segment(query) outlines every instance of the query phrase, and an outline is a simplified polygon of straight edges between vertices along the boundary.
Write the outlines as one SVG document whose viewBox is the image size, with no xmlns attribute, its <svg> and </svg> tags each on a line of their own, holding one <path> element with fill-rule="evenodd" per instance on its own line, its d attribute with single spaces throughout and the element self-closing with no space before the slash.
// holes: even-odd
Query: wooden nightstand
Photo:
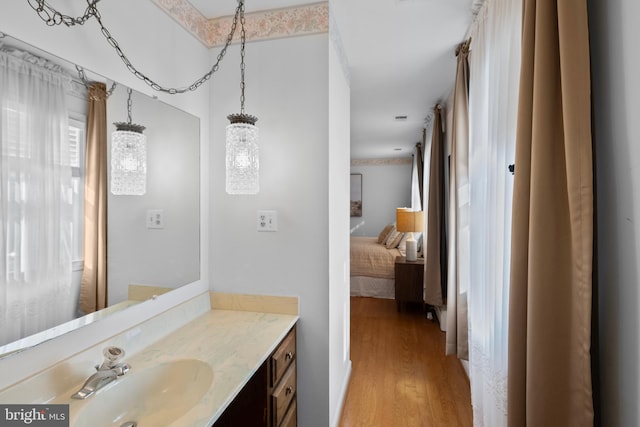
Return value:
<svg viewBox="0 0 640 427">
<path fill-rule="evenodd" d="M 400 311 L 401 303 L 412 302 L 423 303 L 424 258 L 419 258 L 414 262 L 407 261 L 405 257 L 399 256 L 395 258 L 395 297 L 397 305 L 397 310 Z"/>
</svg>

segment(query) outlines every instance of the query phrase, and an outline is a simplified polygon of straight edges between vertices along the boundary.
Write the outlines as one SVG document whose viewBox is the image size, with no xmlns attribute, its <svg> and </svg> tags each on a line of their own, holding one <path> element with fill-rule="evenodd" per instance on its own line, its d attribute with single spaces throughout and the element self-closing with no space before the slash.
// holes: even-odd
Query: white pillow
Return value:
<svg viewBox="0 0 640 427">
<path fill-rule="evenodd" d="M 406 250 L 406 242 L 408 239 L 410 235 L 410 233 L 405 233 L 398 245 L 399 246 L 397 246 L 400 251 L 404 253 Z M 414 237 L 415 239 L 415 234 Z"/>
<path fill-rule="evenodd" d="M 422 248 L 423 237 L 423 233 L 421 232 L 414 232 L 413 234 L 415 239 L 417 243 L 417 251 L 420 252 Z"/>
</svg>

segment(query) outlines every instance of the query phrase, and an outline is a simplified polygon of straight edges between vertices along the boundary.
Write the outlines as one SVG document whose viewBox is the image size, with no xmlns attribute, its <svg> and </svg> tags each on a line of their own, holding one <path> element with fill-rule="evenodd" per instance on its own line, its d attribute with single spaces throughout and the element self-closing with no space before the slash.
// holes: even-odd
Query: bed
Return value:
<svg viewBox="0 0 640 427">
<path fill-rule="evenodd" d="M 391 299 L 395 298 L 395 286 L 394 282 L 395 272 L 395 257 L 404 255 L 403 249 L 406 236 L 396 231 L 392 224 L 388 224 L 377 237 L 360 236 L 351 236 L 350 243 L 350 295 L 355 296 L 364 296 Z"/>
<path fill-rule="evenodd" d="M 358 236 L 350 236 L 350 292 L 351 296 L 360 296 L 391 299 L 395 299 L 395 257 L 404 255 L 406 236 L 394 236 L 392 239 L 391 234 L 384 235 L 388 227 L 393 231 L 392 223 L 382 231 L 378 237 Z M 446 306 L 434 307 L 441 331 L 446 332 Z M 413 233 L 418 241 L 418 250 L 421 257 L 422 233 Z"/>
</svg>

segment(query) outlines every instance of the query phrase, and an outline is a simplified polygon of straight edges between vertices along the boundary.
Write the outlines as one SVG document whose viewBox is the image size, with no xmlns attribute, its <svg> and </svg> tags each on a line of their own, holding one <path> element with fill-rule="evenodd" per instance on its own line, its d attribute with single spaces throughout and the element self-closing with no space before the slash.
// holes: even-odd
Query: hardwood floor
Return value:
<svg viewBox="0 0 640 427">
<path fill-rule="evenodd" d="M 410 427 L 473 426 L 468 379 L 457 357 L 444 355 L 445 335 L 439 328 L 437 322 L 427 320 L 420 306 L 403 306 L 403 311 L 398 314 L 394 300 L 358 297 L 351 297 L 351 349 L 352 373 L 340 423 L 340 427 Z"/>
</svg>

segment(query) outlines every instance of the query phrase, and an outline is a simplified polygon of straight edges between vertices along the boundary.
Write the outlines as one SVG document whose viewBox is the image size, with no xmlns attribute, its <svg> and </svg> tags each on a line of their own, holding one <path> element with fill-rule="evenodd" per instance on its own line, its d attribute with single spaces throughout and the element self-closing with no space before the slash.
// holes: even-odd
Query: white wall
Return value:
<svg viewBox="0 0 640 427">
<path fill-rule="evenodd" d="M 595 116 L 595 135 L 597 178 L 597 217 L 599 300 L 599 329 L 601 358 L 600 371 L 603 425 L 614 427 L 640 425 L 640 372 L 638 367 L 640 359 L 640 318 L 639 314 L 640 296 L 639 290 L 640 278 L 639 248 L 640 240 L 640 172 L 638 165 L 640 154 L 640 58 L 637 54 L 637 41 L 640 37 L 638 21 L 640 14 L 640 3 L 636 0 L 590 0 L 589 5 Z"/>
<path fill-rule="evenodd" d="M 363 200 L 362 207 L 362 217 L 351 217 L 351 228 L 357 227 L 351 235 L 366 236 L 377 236 L 386 225 L 395 221 L 396 207 L 411 207 L 411 173 L 412 167 L 409 159 L 408 163 L 372 164 L 351 166 L 351 173 L 362 173 L 363 188 L 362 195 Z"/>
<path fill-rule="evenodd" d="M 210 66 L 207 49 L 149 1 L 133 2 L 122 0 L 112 0 L 98 4 L 103 20 L 135 65 L 160 83 L 181 86 L 188 85 L 196 72 L 206 72 Z M 140 80 L 131 74 L 104 39 L 93 21 L 82 27 L 70 28 L 62 27 L 50 28 L 44 24 L 26 2 L 3 2 L 0 6 L 0 30 L 37 47 L 150 95 L 156 94 Z M 143 303 L 56 340 L 48 342 L 19 354 L 0 360 L 0 389 L 48 365 L 96 343 L 205 290 L 204 281 L 198 281 L 158 300 Z M 201 118 L 201 141 L 208 141 L 208 127 L 202 125 L 202 119 L 208 118 L 209 106 L 209 94 L 205 89 L 194 93 L 173 96 L 158 94 L 159 98 Z M 80 15 L 86 6 L 82 3 L 68 0 L 55 2 L 55 6 L 72 15 Z M 201 204 L 204 217 L 207 213 L 207 189 L 208 181 L 204 178 Z M 208 237 L 205 231 L 201 238 L 201 252 L 206 256 Z M 206 263 L 201 264 L 203 280 L 207 278 Z M 207 144 L 201 143 L 202 152 L 207 153 Z M 206 229 L 206 221 L 201 227 Z"/>
<path fill-rule="evenodd" d="M 252 196 L 233 196 L 225 194 L 225 128 L 228 114 L 239 112 L 239 67 L 226 64 L 219 69 L 220 77 L 213 82 L 211 128 L 211 234 L 211 253 L 209 260 L 212 273 L 211 288 L 215 291 L 298 296 L 300 313 L 298 344 L 298 403 L 299 425 L 310 426 L 329 426 L 330 333 L 330 261 L 330 245 L 336 231 L 329 227 L 330 208 L 334 202 L 329 186 L 329 174 L 339 172 L 333 169 L 329 158 L 329 87 L 328 34 L 248 43 L 246 47 L 246 112 L 257 116 L 260 130 L 260 193 Z M 278 211 L 278 232 L 257 232 L 256 227 L 256 212 L 259 208 Z M 227 57 L 239 61 L 238 45 L 229 48 Z"/>
</svg>

